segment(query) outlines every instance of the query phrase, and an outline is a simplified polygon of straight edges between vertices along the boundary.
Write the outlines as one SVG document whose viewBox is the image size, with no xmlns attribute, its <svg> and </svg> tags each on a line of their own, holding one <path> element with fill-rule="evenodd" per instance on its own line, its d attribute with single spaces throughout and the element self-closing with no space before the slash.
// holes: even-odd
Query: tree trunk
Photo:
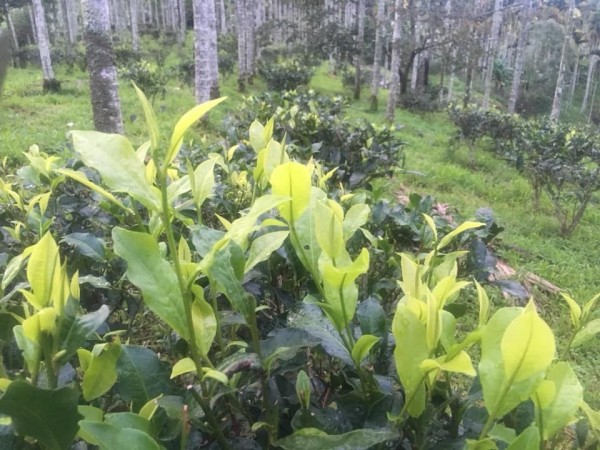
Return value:
<svg viewBox="0 0 600 450">
<path fill-rule="evenodd" d="M 208 22 L 208 0 L 193 0 L 194 29 L 195 57 L 195 95 L 198 103 L 207 102 L 210 98 L 212 82 L 211 77 L 209 52 L 210 54 L 210 30 Z"/>
<path fill-rule="evenodd" d="M 238 44 L 238 90 L 241 92 L 245 92 L 245 87 L 247 75 L 246 54 L 246 44 L 245 21 L 246 4 L 245 0 L 235 0 L 236 14 L 236 29 Z"/>
<path fill-rule="evenodd" d="M 135 53 L 139 53 L 139 42 L 138 19 L 138 0 L 129 0 L 130 12 L 131 25 L 132 43 L 132 48 Z"/>
<path fill-rule="evenodd" d="M 245 0 L 246 5 L 245 22 L 246 48 L 246 59 L 247 79 L 250 84 L 252 84 L 255 73 L 255 60 L 256 44 L 255 40 L 256 38 L 255 34 L 256 10 L 256 0 Z"/>
<path fill-rule="evenodd" d="M 364 49 L 365 18 L 365 5 L 364 0 L 358 0 L 357 7 L 357 46 L 355 69 L 355 71 L 354 99 L 359 101 L 361 91 L 362 79 L 362 75 L 361 71 L 362 67 L 362 61 Z"/>
<path fill-rule="evenodd" d="M 393 122 L 395 115 L 395 110 L 399 87 L 400 57 L 401 59 L 401 9 L 403 5 L 403 0 L 395 0 L 394 19 L 392 43 L 392 50 L 391 79 L 386 112 L 386 121 Z"/>
<path fill-rule="evenodd" d="M 502 0 L 495 0 L 494 13 L 493 12 L 492 24 L 487 62 L 484 85 L 484 95 L 482 104 L 482 108 L 485 112 L 489 109 L 489 104 L 492 84 L 494 63 L 495 61 L 498 49 L 498 42 L 501 20 L 502 22 Z"/>
<path fill-rule="evenodd" d="M 219 86 L 218 52 L 217 39 L 217 26 L 215 4 L 215 0 L 207 0 L 207 16 L 209 36 L 209 45 L 208 49 L 209 61 L 209 68 L 211 80 L 210 93 L 210 98 L 213 99 L 220 97 Z"/>
<path fill-rule="evenodd" d="M 581 56 L 580 53 L 580 47 L 578 44 L 576 47 L 576 60 L 575 65 L 572 76 L 569 94 L 568 101 L 568 105 L 571 106 L 574 98 L 575 91 L 579 81 L 579 69 Z"/>
<path fill-rule="evenodd" d="M 525 50 L 527 42 L 530 24 L 530 18 L 531 4 L 532 0 L 524 0 L 521 13 L 521 26 L 518 38 L 511 88 L 508 105 L 508 112 L 512 114 L 515 110 L 520 90 L 521 76 L 522 76 Z"/>
<path fill-rule="evenodd" d="M 65 50 L 67 58 L 70 59 L 73 54 L 74 38 L 72 34 L 72 28 L 71 21 L 73 20 L 72 16 L 69 11 L 69 6 L 67 0 L 60 0 L 59 5 L 63 23 L 63 34 L 65 41 Z"/>
<path fill-rule="evenodd" d="M 598 61 L 599 57 L 594 54 L 590 54 L 588 64 L 588 71 L 587 75 L 586 86 L 583 99 L 581 106 L 580 111 L 583 114 L 587 108 L 588 101 L 590 90 L 591 85 L 594 77 L 595 67 Z"/>
<path fill-rule="evenodd" d="M 49 39 L 44 10 L 41 0 L 32 0 L 33 13 L 34 17 L 38 45 L 43 75 L 43 89 L 45 92 L 50 91 L 56 91 L 60 90 L 60 83 L 56 80 L 51 61 Z"/>
<path fill-rule="evenodd" d="M 82 4 L 84 24 L 84 38 L 86 46 L 86 52 L 90 81 L 91 100 L 95 127 L 98 131 L 113 133 L 123 133 L 123 125 L 120 101 L 118 93 L 117 73 L 114 63 L 114 52 L 111 37 L 111 32 L 109 20 L 109 10 L 107 0 L 82 0 Z"/>
<path fill-rule="evenodd" d="M 373 112 L 378 110 L 378 98 L 379 86 L 381 78 L 381 71 L 383 51 L 383 46 L 385 27 L 384 23 L 385 15 L 384 17 L 385 0 L 377 0 L 376 32 L 374 54 L 374 59 L 372 73 L 371 98 L 370 99 L 370 108 Z"/>
<path fill-rule="evenodd" d="M 4 0 L 3 5 L 3 12 L 6 19 L 8 28 L 10 35 L 13 50 L 16 52 L 19 50 L 19 46 L 17 37 L 13 22 L 9 11 L 8 4 L 6 0 Z"/>
<path fill-rule="evenodd" d="M 561 53 L 561 57 L 559 69 L 550 117 L 550 120 L 555 123 L 558 122 L 560 114 L 562 97 L 564 86 L 564 82 L 566 66 L 566 55 L 571 32 L 572 14 L 574 7 L 575 0 L 570 0 L 569 7 L 567 12 L 568 16 L 564 39 Z"/>
<path fill-rule="evenodd" d="M 185 42 L 187 27 L 186 8 L 185 4 L 185 0 L 177 0 L 178 16 L 178 41 L 181 45 Z"/>
<path fill-rule="evenodd" d="M 227 24 L 225 4 L 225 0 L 217 0 L 217 6 L 219 14 L 219 34 L 222 35 L 226 35 L 228 32 L 228 28 Z"/>
</svg>

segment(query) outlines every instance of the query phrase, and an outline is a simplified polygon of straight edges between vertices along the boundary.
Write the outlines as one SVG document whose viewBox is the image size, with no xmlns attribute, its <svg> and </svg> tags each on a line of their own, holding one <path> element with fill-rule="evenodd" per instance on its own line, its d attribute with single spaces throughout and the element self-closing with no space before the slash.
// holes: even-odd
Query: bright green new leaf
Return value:
<svg viewBox="0 0 600 450">
<path fill-rule="evenodd" d="M 82 386 L 83 396 L 88 402 L 103 395 L 113 386 L 117 379 L 116 365 L 121 352 L 121 346 L 118 338 L 111 343 L 99 344 L 95 345 L 91 354 L 91 361 L 87 361 L 80 365 L 85 366 Z M 78 350 L 79 355 L 83 354 Z M 89 358 L 88 354 L 85 359 Z"/>
<path fill-rule="evenodd" d="M 161 395 L 155 398 L 150 400 L 141 408 L 139 412 L 139 416 L 144 418 L 149 421 L 150 421 L 158 409 L 159 405 L 158 400 L 162 397 L 162 393 Z"/>
<path fill-rule="evenodd" d="M 554 336 L 550 328 L 538 315 L 532 300 L 522 314 L 509 324 L 503 336 L 501 343 L 501 352 L 506 378 L 514 382 L 519 382 L 532 376 L 546 371 L 554 358 L 556 349 Z"/>
<path fill-rule="evenodd" d="M 583 389 L 576 375 L 570 365 L 566 362 L 559 362 L 548 371 L 546 378 L 538 387 L 532 396 L 532 398 L 536 406 L 536 422 L 541 431 L 544 441 L 552 438 L 556 433 L 564 428 L 574 417 L 583 399 Z"/>
<path fill-rule="evenodd" d="M 584 320 L 588 318 L 592 312 L 593 308 L 594 309 L 595 305 L 600 298 L 600 293 L 593 297 L 584 305 L 583 310 L 582 317 Z"/>
<path fill-rule="evenodd" d="M 48 231 L 34 247 L 29 259 L 27 266 L 27 279 L 31 286 L 34 296 L 27 299 L 31 302 L 35 298 L 34 308 L 41 309 L 50 305 L 52 301 L 51 296 L 53 289 L 53 283 L 55 272 L 61 270 L 58 246 L 50 233 Z"/>
<path fill-rule="evenodd" d="M 426 336 L 426 340 L 428 348 L 432 352 L 437 348 L 439 340 L 442 334 L 442 322 L 441 311 L 435 297 L 432 293 L 428 292 L 427 295 L 427 305 Z"/>
<path fill-rule="evenodd" d="M 584 400 L 580 406 L 582 411 L 583 411 L 587 418 L 591 429 L 593 430 L 595 435 L 600 439 L 600 412 L 593 410 Z"/>
<path fill-rule="evenodd" d="M 191 109 L 182 116 L 177 123 L 174 128 L 170 143 L 170 146 L 165 159 L 166 165 L 170 165 L 176 157 L 181 147 L 184 135 L 191 126 L 200 119 L 213 108 L 228 98 L 226 97 L 221 97 L 221 98 L 205 102 Z"/>
<path fill-rule="evenodd" d="M 98 171 L 102 177 L 103 182 L 112 190 L 116 192 L 122 192 L 130 195 L 151 211 L 161 211 L 160 196 L 158 190 L 147 181 L 145 175 L 145 166 L 139 160 L 131 144 L 125 137 L 115 134 L 107 134 L 94 131 L 72 131 L 72 136 L 75 149 L 86 165 Z"/>
<path fill-rule="evenodd" d="M 471 439 L 466 440 L 465 450 L 497 450 L 498 448 L 493 439 L 489 438 L 484 438 L 486 439 L 476 441 Z"/>
<path fill-rule="evenodd" d="M 256 153 L 257 153 L 264 149 L 267 142 L 264 137 L 264 127 L 261 123 L 256 120 L 254 120 L 249 128 L 249 136 L 250 144 Z"/>
<path fill-rule="evenodd" d="M 144 301 L 149 308 L 185 339 L 189 339 L 182 296 L 179 287 L 177 277 L 170 263 L 161 256 L 159 248 L 153 237 L 145 233 L 129 231 L 121 228 L 114 228 L 112 233 L 115 253 L 127 262 L 127 276 L 132 283 L 141 289 Z"/>
<path fill-rule="evenodd" d="M 344 329 L 354 316 L 356 309 L 358 297 L 358 290 L 355 284 L 356 277 L 367 272 L 369 265 L 369 251 L 364 247 L 358 257 L 350 265 L 343 267 L 335 267 L 332 263 L 321 258 L 319 262 L 319 271 L 321 275 L 325 297 L 325 306 L 324 310 L 333 322 L 338 331 Z"/>
<path fill-rule="evenodd" d="M 311 174 L 308 168 L 300 163 L 292 162 L 288 162 L 278 167 L 274 170 L 270 180 L 272 187 L 273 194 L 288 197 L 290 200 L 279 205 L 280 215 L 291 225 L 295 223 L 309 205 L 311 194 Z"/>
<path fill-rule="evenodd" d="M 304 411 L 308 410 L 310 406 L 311 390 L 311 383 L 309 377 L 304 370 L 300 370 L 298 373 L 295 386 L 296 394 L 300 404 Z"/>
<path fill-rule="evenodd" d="M 259 263 L 268 260 L 272 253 L 281 247 L 289 234 L 289 231 L 275 231 L 260 236 L 252 241 L 247 257 L 245 267 L 245 273 L 249 272 L 254 267 Z"/>
<path fill-rule="evenodd" d="M 399 303 L 392 324 L 392 332 L 396 340 L 396 346 L 394 352 L 394 357 L 399 377 L 406 394 L 406 401 L 410 402 L 407 409 L 409 414 L 413 417 L 419 417 L 424 412 L 426 398 L 425 377 L 420 370 L 415 370 L 428 358 L 430 353 L 426 343 L 426 327 L 410 310 L 406 305 Z"/>
<path fill-rule="evenodd" d="M 426 287 L 422 280 L 422 266 L 412 260 L 411 256 L 403 253 L 401 256 L 401 263 L 402 281 L 398 283 L 405 295 L 420 299 L 422 294 L 425 290 Z"/>
<path fill-rule="evenodd" d="M 378 337 L 371 335 L 362 335 L 355 344 L 352 350 L 351 356 L 356 365 L 359 366 L 363 360 L 369 353 L 373 346 L 379 341 Z"/>
<path fill-rule="evenodd" d="M 149 421 L 143 417 L 137 414 L 130 412 L 119 412 L 115 413 L 107 413 L 104 418 L 105 423 L 110 425 L 114 425 L 120 428 L 130 428 L 139 430 L 147 433 L 151 433 L 151 425 Z"/>
<path fill-rule="evenodd" d="M 194 362 L 191 358 L 187 357 L 180 360 L 174 365 L 172 369 L 170 378 L 172 379 L 178 376 L 188 373 L 196 373 L 197 370 Z"/>
<path fill-rule="evenodd" d="M 343 220 L 343 230 L 344 240 L 347 241 L 352 237 L 357 230 L 367 223 L 370 214 L 370 210 L 369 206 L 363 203 L 353 205 L 348 211 L 347 211 Z"/>
<path fill-rule="evenodd" d="M 585 344 L 594 338 L 598 334 L 600 333 L 600 318 L 591 321 L 586 324 L 576 335 L 571 345 L 574 348 Z"/>
<path fill-rule="evenodd" d="M 481 344 L 481 357 L 479 365 L 479 372 L 485 406 L 489 414 L 496 418 L 501 417 L 519 404 L 527 400 L 543 378 L 544 370 L 520 381 L 510 380 L 507 375 L 504 365 L 503 353 L 500 347 L 509 325 L 524 315 L 522 308 L 502 308 L 494 314 L 483 329 Z"/>
<path fill-rule="evenodd" d="M 453 239 L 461 233 L 468 230 L 485 226 L 485 224 L 480 222 L 470 222 L 468 221 L 463 223 L 451 232 L 446 235 L 442 238 L 437 246 L 437 250 L 439 251 L 441 250 L 451 243 Z"/>
<path fill-rule="evenodd" d="M 130 209 L 125 207 L 120 200 L 119 200 L 112 194 L 108 191 L 94 183 L 90 181 L 87 177 L 83 172 L 75 171 L 68 169 L 62 168 L 64 169 L 56 169 L 56 172 L 63 174 L 82 184 L 98 194 L 102 196 L 120 208 L 130 213 L 132 212 Z"/>
<path fill-rule="evenodd" d="M 271 139 L 267 143 L 264 152 L 264 161 L 263 172 L 261 185 L 265 187 L 271 177 L 274 170 L 279 166 L 285 163 L 289 162 L 289 158 L 285 150 L 285 146 L 282 144 Z"/>
<path fill-rule="evenodd" d="M 447 302 L 454 300 L 460 291 L 471 284 L 470 282 L 461 281 L 457 281 L 455 276 L 451 275 L 440 280 L 433 289 L 433 294 L 437 301 L 438 307 L 443 310 Z"/>
<path fill-rule="evenodd" d="M 154 110 L 143 91 L 139 89 L 137 85 L 133 81 L 132 83 L 133 85 L 144 112 L 145 119 L 147 128 L 150 135 L 151 143 L 151 152 L 154 158 L 159 147 L 159 132 L 158 125 Z"/>
<path fill-rule="evenodd" d="M 540 446 L 540 438 L 538 429 L 535 425 L 531 425 L 520 434 L 505 450 L 539 450 Z"/>
<path fill-rule="evenodd" d="M 25 337 L 31 341 L 36 343 L 42 347 L 42 337 L 43 334 L 49 336 L 53 334 L 56 328 L 57 310 L 51 307 L 47 307 L 40 310 L 35 314 L 24 320 L 22 324 Z"/>
<path fill-rule="evenodd" d="M 428 215 L 424 213 L 422 215 L 431 231 L 432 231 L 434 244 L 435 243 L 437 243 L 438 239 L 438 235 L 436 226 L 431 216 Z"/>
<path fill-rule="evenodd" d="M 291 242 L 295 250 L 297 255 L 304 266 L 308 270 L 312 273 L 317 274 L 318 270 L 318 263 L 321 253 L 321 249 L 316 237 L 315 214 L 316 203 L 322 201 L 326 201 L 326 196 L 324 192 L 317 188 L 312 188 L 311 193 L 311 198 L 307 212 L 300 217 L 294 224 L 294 232 L 291 236 Z"/>
<path fill-rule="evenodd" d="M 35 245 L 28 247 L 20 254 L 12 258 L 7 265 L 4 270 L 4 272 L 0 286 L 0 290 L 4 291 L 20 272 L 26 261 L 28 257 L 32 252 Z"/>
<path fill-rule="evenodd" d="M 156 442 L 149 434 L 134 428 L 122 428 L 116 425 L 91 421 L 83 420 L 78 423 L 87 436 L 91 436 L 96 444 L 100 447 L 100 450 L 160 450 L 160 446 Z"/>
<path fill-rule="evenodd" d="M 437 359 L 440 365 L 440 369 L 446 371 L 450 372 L 461 373 L 474 378 L 477 374 L 474 368 L 469 354 L 464 351 L 460 351 L 455 357 L 450 360 L 445 361 L 443 357 Z"/>
<path fill-rule="evenodd" d="M 498 423 L 492 428 L 488 434 L 488 436 L 500 441 L 504 442 L 509 444 L 515 440 L 517 436 L 515 430 Z"/>
<path fill-rule="evenodd" d="M 490 302 L 487 294 L 481 285 L 475 280 L 475 284 L 477 292 L 479 308 L 479 321 L 478 326 L 483 327 L 487 322 L 489 317 L 490 309 Z"/>
<path fill-rule="evenodd" d="M 321 202 L 317 202 L 314 209 L 316 236 L 317 240 L 323 252 L 332 260 L 341 257 L 346 251 L 342 224 L 342 220 L 335 213 L 333 209 Z"/>
<path fill-rule="evenodd" d="M 80 416 L 77 410 L 79 395 L 77 391 L 68 387 L 52 390 L 37 388 L 27 381 L 17 380 L 11 383 L 6 391 L 0 398 L 0 413 L 11 417 L 13 427 L 18 434 L 35 438 L 46 450 L 69 450 L 77 432 Z"/>
<path fill-rule="evenodd" d="M 229 379 L 226 374 L 220 371 L 213 369 L 204 367 L 202 368 L 203 372 L 202 381 L 204 381 L 208 378 L 212 379 L 226 386 L 229 384 Z"/>
<path fill-rule="evenodd" d="M 213 308 L 205 301 L 202 289 L 198 287 L 197 289 L 194 289 L 194 301 L 192 304 L 192 320 L 194 328 L 197 347 L 203 355 L 208 355 L 217 331 L 217 323 Z"/>
<path fill-rule="evenodd" d="M 582 316 L 582 309 L 573 298 L 569 295 L 565 293 L 561 293 L 561 295 L 567 303 L 569 307 L 571 322 L 575 329 L 579 328 L 581 316 Z"/>
<path fill-rule="evenodd" d="M 340 435 L 330 435 L 316 428 L 303 428 L 288 436 L 277 441 L 276 445 L 286 450 L 304 450 L 308 449 L 331 450 L 344 450 L 367 449 L 390 440 L 394 440 L 398 438 L 398 433 L 393 431 L 368 429 L 359 429 Z"/>
</svg>

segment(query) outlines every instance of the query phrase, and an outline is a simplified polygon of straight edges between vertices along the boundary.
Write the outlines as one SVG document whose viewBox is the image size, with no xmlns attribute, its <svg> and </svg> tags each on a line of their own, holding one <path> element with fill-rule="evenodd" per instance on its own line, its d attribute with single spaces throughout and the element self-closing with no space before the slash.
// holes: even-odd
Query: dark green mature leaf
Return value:
<svg viewBox="0 0 600 450">
<path fill-rule="evenodd" d="M 112 424 L 89 421 L 84 420 L 79 423 L 84 432 L 93 438 L 101 450 L 119 450 L 123 449 L 132 450 L 160 450 L 160 447 L 152 437 L 146 433 L 137 429 L 131 428 L 122 428 Z"/>
<path fill-rule="evenodd" d="M 138 410 L 148 401 L 162 394 L 168 394 L 171 390 L 169 381 L 170 375 L 170 369 L 158 359 L 157 355 L 151 350 L 145 347 L 130 345 L 123 345 L 120 357 L 117 363 L 118 383 L 117 388 L 124 401 L 132 401 L 134 406 L 134 411 Z"/>
<path fill-rule="evenodd" d="M 336 450 L 345 450 L 366 449 L 377 444 L 396 439 L 399 437 L 398 433 L 385 430 L 380 430 L 362 429 L 339 435 L 328 435 L 322 431 L 314 428 L 304 428 L 287 437 L 279 440 L 276 444 L 281 447 L 287 450 L 305 449 Z"/>
<path fill-rule="evenodd" d="M 246 308 L 245 301 L 246 293 L 241 284 L 244 272 L 245 261 L 243 253 L 239 246 L 232 242 L 226 248 L 217 252 L 208 270 L 209 277 L 216 282 L 218 290 L 226 296 L 236 311 L 240 312 L 244 315 Z"/>
<path fill-rule="evenodd" d="M 60 322 L 59 337 L 60 349 L 65 350 L 65 354 L 61 357 L 61 361 L 67 361 L 78 349 L 83 346 L 87 338 L 99 328 L 106 320 L 111 312 L 107 305 L 103 305 L 96 311 L 81 316 L 77 315 L 79 311 L 79 304 L 74 299 L 70 298 L 65 308 L 63 316 Z"/>
<path fill-rule="evenodd" d="M 360 303 L 357 309 L 357 315 L 360 325 L 361 330 L 363 334 L 368 334 L 383 338 L 387 336 L 387 327 L 386 323 L 385 312 L 379 301 L 372 297 L 370 297 Z"/>
<path fill-rule="evenodd" d="M 185 339 L 189 339 L 183 302 L 176 274 L 170 263 L 162 257 L 157 243 L 149 234 L 130 231 L 120 228 L 115 228 L 112 233 L 115 253 L 125 259 L 128 266 L 126 274 L 132 283 L 141 289 L 144 301 L 149 308 Z"/>
<path fill-rule="evenodd" d="M 106 255 L 105 252 L 105 244 L 104 240 L 99 238 L 91 233 L 72 233 L 64 236 L 61 241 L 73 246 L 78 252 L 84 256 L 91 258 L 97 261 L 104 261 Z"/>
<path fill-rule="evenodd" d="M 349 365 L 353 365 L 352 358 L 344 346 L 341 338 L 339 334 L 324 315 L 318 306 L 311 304 L 303 303 L 297 310 L 289 314 L 288 319 L 288 326 L 303 329 L 315 338 L 319 340 L 324 351 L 330 356 L 340 359 Z"/>
<path fill-rule="evenodd" d="M 77 410 L 79 395 L 75 390 L 66 387 L 54 390 L 46 390 L 34 387 L 28 381 L 13 381 L 0 399 L 0 412 L 11 417 L 13 426 L 19 434 L 35 438 L 49 450 L 60 450 L 69 448 L 78 430 L 78 422 L 81 417 Z"/>
</svg>

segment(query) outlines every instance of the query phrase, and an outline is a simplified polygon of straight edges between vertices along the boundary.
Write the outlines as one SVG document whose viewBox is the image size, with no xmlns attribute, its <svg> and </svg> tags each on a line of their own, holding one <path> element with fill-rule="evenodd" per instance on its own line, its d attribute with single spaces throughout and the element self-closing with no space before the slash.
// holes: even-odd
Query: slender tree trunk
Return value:
<svg viewBox="0 0 600 450">
<path fill-rule="evenodd" d="M 84 38 L 86 46 L 86 52 L 90 81 L 91 100 L 95 127 L 98 131 L 113 133 L 123 133 L 123 124 L 121 112 L 121 106 L 118 91 L 117 75 L 114 63 L 114 55 L 109 18 L 109 10 L 107 0 L 82 0 L 84 24 Z"/>
<path fill-rule="evenodd" d="M 561 57 L 559 69 L 553 101 L 552 108 L 550 115 L 550 120 L 555 123 L 558 122 L 560 114 L 562 97 L 564 86 L 564 82 L 566 66 L 566 54 L 571 33 L 572 13 L 574 8 L 575 0 L 570 0 L 568 11 L 567 10 L 568 17 L 563 44 L 561 52 Z"/>
<path fill-rule="evenodd" d="M 209 52 L 210 54 L 210 30 L 208 22 L 208 0 L 193 0 L 194 27 L 195 37 L 195 95 L 198 103 L 207 102 L 210 98 L 212 82 L 211 77 Z"/>
<path fill-rule="evenodd" d="M 74 39 L 73 35 L 71 33 L 72 28 L 71 21 L 73 20 L 72 16 L 69 12 L 69 6 L 67 0 L 60 0 L 59 3 L 62 18 L 63 22 L 63 33 L 65 41 L 65 50 L 67 58 L 71 58 L 73 53 Z"/>
<path fill-rule="evenodd" d="M 210 98 L 213 99 L 220 97 L 219 86 L 218 52 L 217 39 L 217 25 L 215 5 L 215 0 L 207 0 L 207 14 L 209 37 L 209 45 L 208 49 L 209 53 L 209 67 L 211 79 L 210 94 Z"/>
<path fill-rule="evenodd" d="M 3 8 L 4 15 L 6 19 L 8 28 L 10 35 L 13 50 L 16 52 L 19 50 L 18 40 L 14 26 L 11 16 L 7 1 L 4 0 L 3 4 Z"/>
<path fill-rule="evenodd" d="M 580 111 L 583 114 L 587 108 L 588 101 L 590 90 L 591 85 L 594 77 L 595 68 L 599 58 L 597 55 L 590 53 L 588 63 L 588 71 L 587 75 L 586 86 L 583 99 L 581 106 Z"/>
<path fill-rule="evenodd" d="M 245 22 L 246 48 L 246 59 L 247 79 L 250 84 L 252 84 L 255 73 L 255 64 L 256 42 L 255 28 L 256 18 L 256 0 L 245 0 L 246 5 Z"/>
<path fill-rule="evenodd" d="M 185 42 L 187 27 L 186 8 L 185 4 L 185 0 L 177 0 L 178 16 L 178 41 L 181 45 Z"/>
<path fill-rule="evenodd" d="M 523 70 L 524 57 L 526 48 L 530 24 L 531 0 L 524 0 L 521 13 L 521 26 L 518 38 L 511 88 L 508 105 L 508 112 L 512 114 L 515 110 L 520 90 L 521 78 Z"/>
<path fill-rule="evenodd" d="M 37 27 L 35 17 L 32 6 L 30 5 L 29 4 L 27 9 L 30 21 L 32 33 L 33 41 L 35 45 L 38 45 L 38 38 Z"/>
<path fill-rule="evenodd" d="M 238 90 L 241 92 L 245 92 L 246 79 L 248 74 L 246 60 L 247 51 L 246 50 L 246 39 L 245 26 L 246 0 L 235 0 L 236 14 L 236 29 L 238 44 Z"/>
<path fill-rule="evenodd" d="M 130 11 L 131 25 L 132 44 L 132 48 L 135 53 L 139 53 L 139 41 L 138 18 L 138 0 L 129 0 Z"/>
<path fill-rule="evenodd" d="M 581 58 L 580 51 L 580 47 L 578 44 L 576 47 L 576 52 L 575 65 L 572 76 L 571 81 L 568 102 L 569 107 L 571 106 L 574 98 L 576 88 L 579 82 L 580 74 L 580 62 Z"/>
<path fill-rule="evenodd" d="M 362 63 L 364 48 L 365 18 L 365 5 L 364 0 L 358 0 L 357 7 L 357 47 L 355 69 L 355 71 L 354 99 L 359 100 L 360 98 L 362 82 Z"/>
<path fill-rule="evenodd" d="M 48 32 L 46 24 L 44 9 L 41 0 L 32 0 L 32 4 L 39 50 L 43 75 L 43 87 L 44 91 L 56 91 L 60 90 L 60 83 L 56 80 L 52 65 L 50 54 L 50 48 Z"/>
<path fill-rule="evenodd" d="M 217 0 L 217 7 L 219 15 L 219 34 L 222 35 L 226 35 L 228 32 L 228 28 L 226 15 L 225 2 L 224 0 Z"/>
<path fill-rule="evenodd" d="M 501 20 L 502 22 L 502 0 L 495 0 L 494 11 L 492 21 L 492 27 L 491 31 L 487 65 L 485 74 L 484 89 L 484 95 L 482 104 L 482 108 L 485 112 L 489 109 L 489 105 L 491 90 L 494 64 L 498 49 L 498 42 Z"/>
<path fill-rule="evenodd" d="M 395 110 L 399 87 L 400 80 L 399 80 L 401 49 L 401 11 L 403 4 L 403 0 L 397 0 L 395 1 L 392 46 L 391 80 L 386 111 L 386 121 L 393 122 L 395 115 Z"/>
<path fill-rule="evenodd" d="M 385 28 L 384 19 L 385 0 L 377 0 L 376 32 L 374 54 L 374 59 L 372 73 L 371 98 L 370 99 L 370 108 L 373 112 L 378 110 L 378 98 L 379 86 L 381 78 L 381 71 L 383 52 L 383 45 Z"/>
</svg>

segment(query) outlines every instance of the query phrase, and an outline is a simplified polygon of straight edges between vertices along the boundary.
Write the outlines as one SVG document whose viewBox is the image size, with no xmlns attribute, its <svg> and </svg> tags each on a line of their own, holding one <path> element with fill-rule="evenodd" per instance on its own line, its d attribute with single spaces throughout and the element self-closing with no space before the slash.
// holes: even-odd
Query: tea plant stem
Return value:
<svg viewBox="0 0 600 450">
<path fill-rule="evenodd" d="M 568 342 L 567 343 L 565 348 L 561 354 L 559 358 L 559 360 L 564 361 L 566 361 L 568 357 L 572 344 L 577 334 L 581 328 L 582 327 L 579 327 L 575 330 L 574 330 L 570 337 Z"/>
<path fill-rule="evenodd" d="M 222 335 L 222 331 L 221 326 L 219 314 L 216 290 L 216 287 L 212 281 L 210 283 L 210 292 L 212 308 L 215 315 L 216 325 L 216 338 L 219 349 L 221 352 L 221 357 L 225 357 L 225 350 L 226 350 Z"/>
<path fill-rule="evenodd" d="M 196 390 L 194 386 L 191 386 L 190 391 L 192 395 L 205 414 L 206 418 L 209 423 L 215 434 L 215 437 L 221 449 L 226 450 L 231 450 L 232 448 L 226 438 L 218 422 L 216 417 L 211 409 L 209 404 Z"/>
</svg>

